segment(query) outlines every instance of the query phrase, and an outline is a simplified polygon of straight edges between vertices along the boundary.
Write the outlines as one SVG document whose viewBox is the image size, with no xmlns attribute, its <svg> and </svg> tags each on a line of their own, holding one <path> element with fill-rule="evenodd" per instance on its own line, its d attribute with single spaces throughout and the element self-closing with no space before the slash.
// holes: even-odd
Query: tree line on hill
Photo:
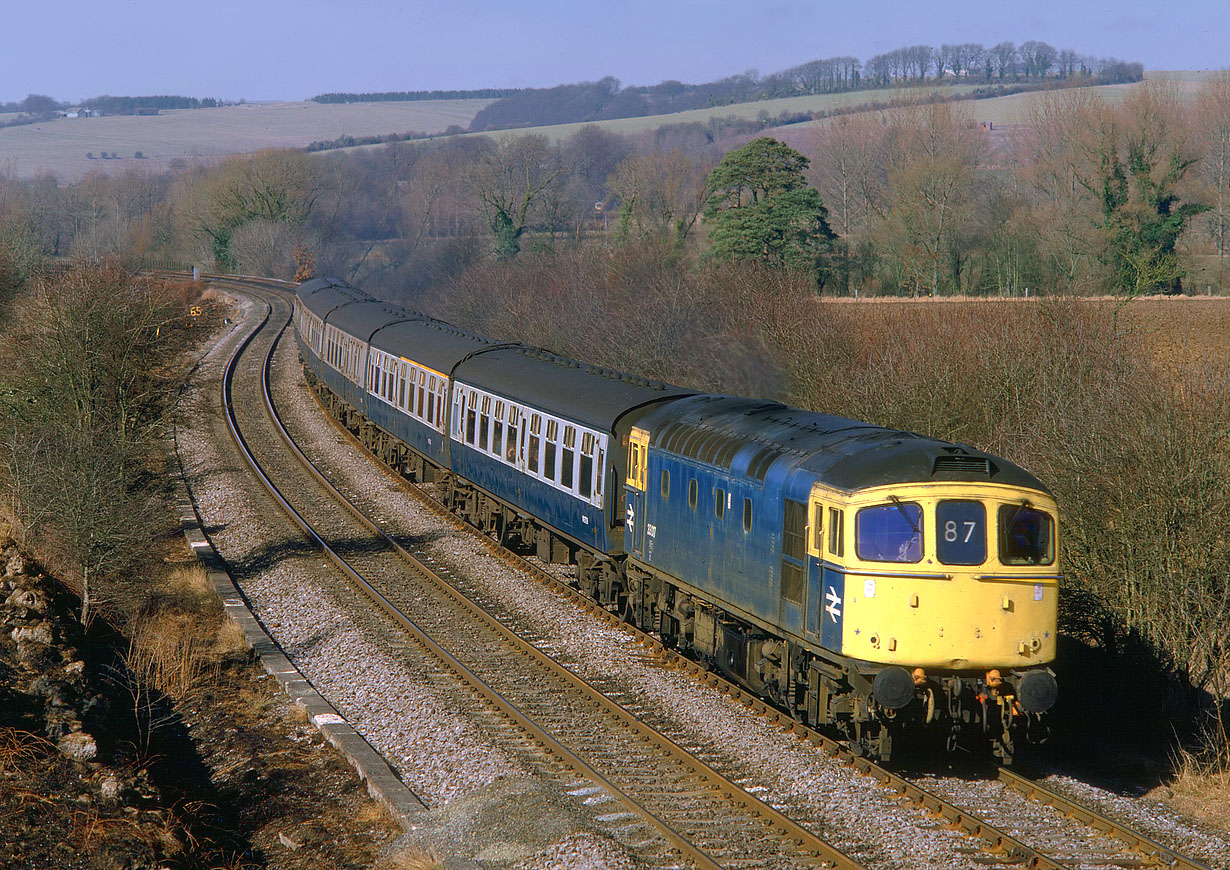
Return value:
<svg viewBox="0 0 1230 870">
<path fill-rule="evenodd" d="M 0 112 L 45 116 L 74 107 L 96 110 L 103 113 L 120 115 L 135 114 L 138 109 L 146 108 L 167 109 L 185 109 L 212 108 L 225 104 L 214 98 L 197 98 L 172 95 L 138 96 L 115 96 L 105 95 L 89 98 L 76 103 L 61 102 L 50 96 L 30 94 L 23 101 L 0 104 Z"/>
<path fill-rule="evenodd" d="M 536 89 L 523 89 L 501 99 L 480 111 L 470 124 L 471 131 L 478 131 L 649 116 L 768 99 L 920 84 L 928 82 L 988 86 L 1091 85 L 1140 81 L 1144 77 L 1142 64 L 1080 55 L 1071 50 L 1058 50 L 1046 43 L 1032 40 L 1019 46 L 1007 41 L 988 49 L 976 43 L 910 46 L 872 57 L 865 64 L 850 56 L 820 59 L 764 76 L 752 71 L 697 85 L 668 80 L 653 86 L 622 87 L 616 78 Z"/>
<path fill-rule="evenodd" d="M 80 108 L 101 114 L 116 115 L 134 115 L 145 108 L 161 110 L 212 108 L 226 104 L 214 98 L 198 98 L 169 95 L 141 96 L 114 96 L 106 95 L 89 98 L 77 103 L 61 102 L 50 96 L 31 94 L 21 101 L 0 104 L 0 113 L 13 114 L 19 116 L 3 122 L 0 126 L 14 126 L 33 123 L 54 118 L 72 108 Z"/>
</svg>

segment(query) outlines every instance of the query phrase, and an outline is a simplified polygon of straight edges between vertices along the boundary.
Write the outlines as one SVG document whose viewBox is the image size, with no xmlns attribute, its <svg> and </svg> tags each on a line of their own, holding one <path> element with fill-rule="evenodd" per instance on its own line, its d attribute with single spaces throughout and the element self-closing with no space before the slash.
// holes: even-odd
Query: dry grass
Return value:
<svg viewBox="0 0 1230 870">
<path fill-rule="evenodd" d="M 1230 830 L 1230 751 L 1222 734 L 1219 740 L 1212 734 L 1212 745 L 1222 747 L 1211 754 L 1180 750 L 1174 761 L 1176 772 L 1164 798 L 1179 810 L 1225 830 Z"/>
<path fill-rule="evenodd" d="M 0 728 L 0 775 L 28 768 L 41 758 L 56 751 L 55 745 L 43 737 L 27 731 L 9 728 Z"/>
<path fill-rule="evenodd" d="M 444 862 L 438 853 L 433 849 L 413 845 L 391 853 L 376 864 L 374 870 L 443 870 Z"/>
<path fill-rule="evenodd" d="M 151 615 L 137 622 L 132 633 L 127 661 L 128 667 L 139 679 L 171 697 L 183 699 L 202 687 L 216 682 L 221 671 L 221 660 L 216 651 L 213 637 L 201 634 L 199 621 L 193 615 L 169 612 Z"/>
<path fill-rule="evenodd" d="M 110 847 L 125 844 L 138 844 L 154 854 L 165 856 L 174 856 L 182 851 L 182 843 L 172 830 L 163 826 L 152 825 L 123 818 L 104 817 L 95 809 L 79 810 L 73 814 L 73 832 L 84 852 L 88 854 L 97 854 Z"/>
<path fill-rule="evenodd" d="M 222 615 L 205 569 L 193 559 L 190 563 L 171 564 L 163 577 L 157 602 L 133 619 L 129 632 L 129 649 L 127 664 L 134 674 L 167 695 L 179 699 L 216 682 L 224 662 L 247 649 L 241 629 Z"/>
</svg>

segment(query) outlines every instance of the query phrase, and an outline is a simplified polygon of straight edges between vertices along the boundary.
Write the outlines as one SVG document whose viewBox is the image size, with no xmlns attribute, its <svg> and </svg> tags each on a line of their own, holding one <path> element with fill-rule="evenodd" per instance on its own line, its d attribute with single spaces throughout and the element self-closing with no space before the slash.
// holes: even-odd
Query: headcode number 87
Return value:
<svg viewBox="0 0 1230 870">
<path fill-rule="evenodd" d="M 968 543 L 971 539 L 978 525 L 975 521 L 964 521 L 959 523 L 954 520 L 948 520 L 944 525 L 944 539 L 948 542 L 956 542 L 959 540 L 963 543 Z M 964 537 L 961 536 L 961 529 L 964 528 Z"/>
</svg>

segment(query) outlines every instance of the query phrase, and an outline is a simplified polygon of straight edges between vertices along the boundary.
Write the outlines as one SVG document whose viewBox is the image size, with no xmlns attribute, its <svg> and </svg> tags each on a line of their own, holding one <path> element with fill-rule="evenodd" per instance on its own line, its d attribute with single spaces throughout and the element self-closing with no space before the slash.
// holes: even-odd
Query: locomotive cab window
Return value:
<svg viewBox="0 0 1230 870">
<path fill-rule="evenodd" d="M 936 545 L 938 558 L 942 563 L 952 565 L 982 565 L 987 557 L 986 512 L 984 505 L 976 501 L 953 500 L 939 502 L 936 509 Z"/>
<path fill-rule="evenodd" d="M 1054 526 L 1053 518 L 1047 513 L 1030 507 L 1027 501 L 1019 504 L 1001 506 L 998 513 L 999 527 L 999 558 L 1001 563 L 1007 565 L 1052 565 L 1055 559 Z"/>
<path fill-rule="evenodd" d="M 829 508 L 829 515 L 828 551 L 832 556 L 840 557 L 844 556 L 844 512 L 835 508 Z"/>
<path fill-rule="evenodd" d="M 745 532 L 750 532 L 752 527 L 753 510 L 751 498 L 745 497 L 743 507 L 743 527 Z"/>
<path fill-rule="evenodd" d="M 724 516 L 726 497 L 725 491 L 721 488 L 715 488 L 715 517 L 721 520 Z"/>
<path fill-rule="evenodd" d="M 669 501 L 670 485 L 670 477 L 669 470 L 664 468 L 661 472 L 660 487 L 661 498 L 665 501 Z"/>
<path fill-rule="evenodd" d="M 691 509 L 695 510 L 697 506 L 697 498 L 698 488 L 696 479 L 689 480 L 688 504 Z"/>
<path fill-rule="evenodd" d="M 858 511 L 855 518 L 856 552 L 859 558 L 872 561 L 912 563 L 920 561 L 923 555 L 922 536 L 922 509 L 918 504 L 894 501 L 889 504 L 865 508 Z"/>
</svg>

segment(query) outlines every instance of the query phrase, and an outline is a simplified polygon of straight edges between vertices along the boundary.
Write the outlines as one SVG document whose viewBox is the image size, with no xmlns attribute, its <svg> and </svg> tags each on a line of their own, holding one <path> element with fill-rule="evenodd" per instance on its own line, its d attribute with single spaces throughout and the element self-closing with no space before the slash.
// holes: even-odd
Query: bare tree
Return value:
<svg viewBox="0 0 1230 870">
<path fill-rule="evenodd" d="M 619 199 L 620 207 L 617 229 L 622 233 L 658 237 L 679 245 L 688 237 L 704 206 L 706 179 L 712 167 L 708 162 L 697 160 L 677 148 L 666 151 L 654 151 L 629 157 L 619 164 L 610 181 L 611 193 Z"/>
<path fill-rule="evenodd" d="M 538 135 L 499 138 L 480 158 L 470 175 L 470 187 L 495 237 L 495 252 L 500 259 L 513 258 L 520 250 L 522 236 L 529 224 L 531 209 L 549 187 L 560 177 L 562 170 L 546 137 Z"/>
<path fill-rule="evenodd" d="M 1198 165 L 1196 174 L 1203 185 L 1203 199 L 1211 206 L 1205 220 L 1217 259 L 1216 277 L 1219 287 L 1225 287 L 1225 263 L 1230 235 L 1230 73 L 1222 72 L 1206 80 L 1201 87 L 1197 105 L 1197 133 L 1205 154 Z"/>
<path fill-rule="evenodd" d="M 165 367 L 167 345 L 163 335 L 170 313 L 151 284 L 133 281 L 115 266 L 72 270 L 55 278 L 43 279 L 22 298 L 21 312 L 3 342 L 8 375 L 4 416 L 13 422 L 11 430 L 6 426 L 0 459 L 0 481 L 16 519 L 51 564 L 58 564 L 82 591 L 82 622 L 90 622 L 98 602 L 123 591 L 113 582 L 141 560 L 150 535 L 150 499 L 154 477 L 147 471 L 173 388 Z"/>
<path fill-rule="evenodd" d="M 944 286 L 956 287 L 960 279 L 960 234 L 972 211 L 975 178 L 986 148 L 985 134 L 974 127 L 947 102 L 913 107 L 902 115 L 902 139 L 889 175 L 888 235 L 903 286 L 915 293 L 939 294 Z"/>
</svg>

